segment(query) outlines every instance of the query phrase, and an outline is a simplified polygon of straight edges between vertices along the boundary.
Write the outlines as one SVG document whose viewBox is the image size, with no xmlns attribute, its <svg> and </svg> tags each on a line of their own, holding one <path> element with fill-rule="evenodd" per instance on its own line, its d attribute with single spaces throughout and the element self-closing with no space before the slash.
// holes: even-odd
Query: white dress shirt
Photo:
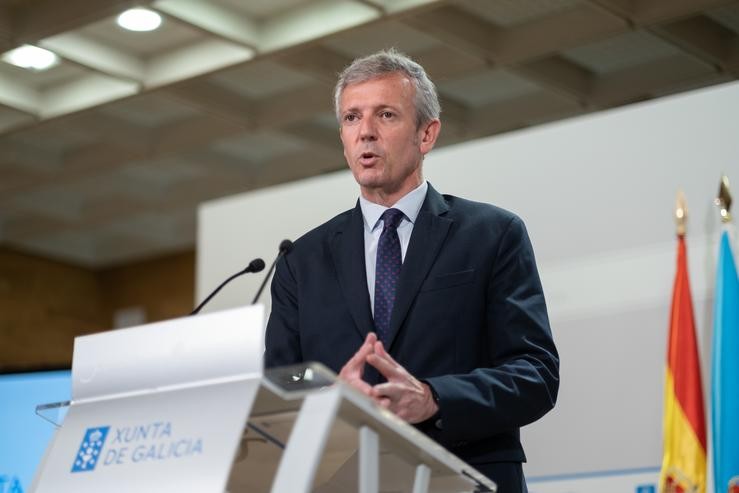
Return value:
<svg viewBox="0 0 739 493">
<path fill-rule="evenodd" d="M 377 250 L 380 237 L 385 223 L 380 217 L 387 209 L 392 208 L 400 210 L 404 215 L 397 229 L 401 247 L 401 257 L 404 261 L 412 231 L 421 207 L 425 199 L 428 187 L 428 183 L 424 180 L 422 184 L 404 196 L 389 208 L 369 201 L 360 195 L 359 201 L 364 221 L 364 239 L 366 274 L 368 290 L 370 298 L 372 312 L 374 316 L 375 276 Z"/>
</svg>

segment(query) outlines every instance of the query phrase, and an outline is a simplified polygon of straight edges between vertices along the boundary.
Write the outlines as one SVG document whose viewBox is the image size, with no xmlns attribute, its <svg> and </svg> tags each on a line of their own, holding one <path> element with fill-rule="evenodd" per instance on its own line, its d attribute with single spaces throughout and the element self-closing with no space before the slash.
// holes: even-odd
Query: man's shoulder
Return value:
<svg viewBox="0 0 739 493">
<path fill-rule="evenodd" d="M 336 234 L 347 228 L 355 209 L 349 209 L 337 215 L 320 225 L 310 230 L 297 239 L 294 243 L 296 247 L 306 248 L 306 247 L 319 245 Z"/>
<path fill-rule="evenodd" d="M 448 207 L 448 215 L 456 221 L 471 222 L 481 222 L 489 224 L 492 222 L 508 225 L 512 222 L 521 222 L 520 218 L 516 213 L 495 205 L 488 203 L 476 201 L 448 194 L 443 194 L 442 196 Z"/>
</svg>

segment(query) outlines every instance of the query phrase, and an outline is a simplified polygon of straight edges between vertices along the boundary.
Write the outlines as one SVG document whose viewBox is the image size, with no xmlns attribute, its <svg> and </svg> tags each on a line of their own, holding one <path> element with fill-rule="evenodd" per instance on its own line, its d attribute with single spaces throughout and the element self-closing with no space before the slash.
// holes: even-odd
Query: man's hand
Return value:
<svg viewBox="0 0 739 493">
<path fill-rule="evenodd" d="M 370 396 L 380 405 L 392 411 L 402 419 L 412 424 L 419 423 L 433 416 L 438 410 L 438 406 L 435 401 L 428 385 L 419 381 L 389 355 L 384 349 L 382 342 L 376 341 L 373 346 L 373 350 L 366 355 L 366 361 L 374 367 L 387 379 L 386 383 L 379 384 L 371 388 Z M 369 336 L 365 344 L 369 341 Z"/>
<path fill-rule="evenodd" d="M 352 358 L 344 365 L 339 374 L 339 378 L 364 394 L 372 398 L 372 387 L 362 379 L 365 363 L 369 354 L 374 351 L 374 347 L 377 342 L 377 337 L 374 332 L 370 332 L 362 345 Z"/>
</svg>

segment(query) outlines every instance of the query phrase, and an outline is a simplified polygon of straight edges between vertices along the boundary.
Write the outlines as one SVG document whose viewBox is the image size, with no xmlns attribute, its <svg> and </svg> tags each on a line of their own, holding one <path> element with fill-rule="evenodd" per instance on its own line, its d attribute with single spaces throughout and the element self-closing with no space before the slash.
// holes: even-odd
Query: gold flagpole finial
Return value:
<svg viewBox="0 0 739 493">
<path fill-rule="evenodd" d="M 681 237 L 685 236 L 686 232 L 687 212 L 687 208 L 685 196 L 681 188 L 677 193 L 675 212 L 675 216 L 677 228 L 677 235 Z"/>
<path fill-rule="evenodd" d="M 729 186 L 729 181 L 727 176 L 723 175 L 721 179 L 718 196 L 715 200 L 716 205 L 719 206 L 720 210 L 721 219 L 723 223 L 728 223 L 731 219 L 730 209 L 732 203 L 732 199 Z"/>
</svg>

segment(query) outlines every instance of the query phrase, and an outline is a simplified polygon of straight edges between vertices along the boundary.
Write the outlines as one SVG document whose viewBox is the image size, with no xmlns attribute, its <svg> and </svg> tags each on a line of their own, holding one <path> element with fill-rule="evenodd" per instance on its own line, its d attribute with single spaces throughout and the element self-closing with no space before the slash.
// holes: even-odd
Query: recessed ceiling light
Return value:
<svg viewBox="0 0 739 493">
<path fill-rule="evenodd" d="M 159 14 L 151 10 L 143 8 L 132 8 L 120 14 L 117 19 L 118 25 L 125 29 L 132 31 L 137 31 L 141 32 L 146 31 L 152 31 L 156 29 L 161 25 L 162 19 Z"/>
<path fill-rule="evenodd" d="M 2 59 L 6 62 L 22 68 L 37 71 L 42 71 L 51 68 L 59 63 L 59 59 L 55 53 L 45 49 L 30 45 L 24 45 L 7 52 L 2 55 Z"/>
</svg>

